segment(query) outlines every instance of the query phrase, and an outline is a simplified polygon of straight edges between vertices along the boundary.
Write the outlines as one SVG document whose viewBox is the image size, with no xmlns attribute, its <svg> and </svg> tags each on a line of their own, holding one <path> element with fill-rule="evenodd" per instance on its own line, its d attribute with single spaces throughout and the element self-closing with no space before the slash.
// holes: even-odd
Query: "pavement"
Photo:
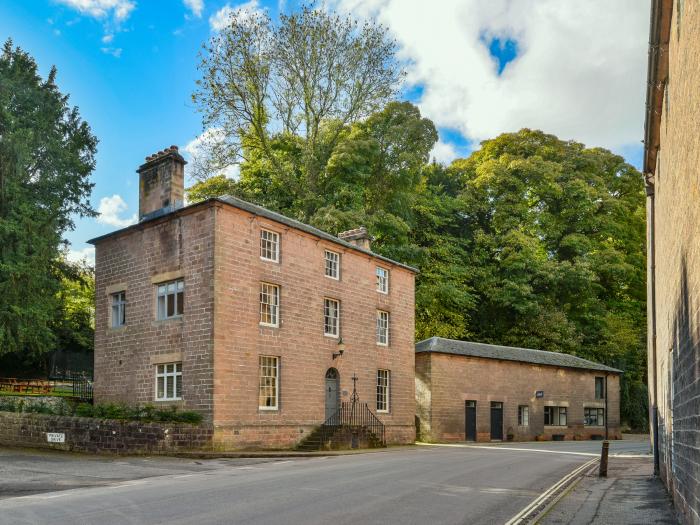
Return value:
<svg viewBox="0 0 700 525">
<path fill-rule="evenodd" d="M 0 524 L 166 523 L 242 523 L 251 524 L 292 523 L 471 524 L 495 524 L 508 522 L 560 480 L 599 454 L 601 442 L 543 442 L 527 443 L 433 445 L 392 448 L 373 453 L 317 457 L 216 458 L 212 459 L 153 457 L 102 457 L 46 451 L 0 449 Z M 617 458 L 628 460 L 648 459 L 648 441 L 633 440 L 611 442 L 611 473 Z M 548 519 L 557 517 L 551 510 Z"/>
<path fill-rule="evenodd" d="M 638 524 L 675 524 L 679 523 L 667 492 L 659 479 L 653 476 L 653 460 L 648 457 L 633 457 L 618 456 L 609 458 L 608 477 L 599 478 L 597 464 L 585 475 L 554 505 L 536 522 L 541 525 Z"/>
</svg>

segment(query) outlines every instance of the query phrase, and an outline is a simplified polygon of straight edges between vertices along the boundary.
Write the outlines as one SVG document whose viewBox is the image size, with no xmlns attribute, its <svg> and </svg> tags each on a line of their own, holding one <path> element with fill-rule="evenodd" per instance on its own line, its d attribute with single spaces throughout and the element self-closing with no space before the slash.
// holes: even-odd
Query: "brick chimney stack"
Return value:
<svg viewBox="0 0 700 525">
<path fill-rule="evenodd" d="M 140 178 L 139 191 L 139 217 L 140 221 L 164 214 L 182 207 L 184 203 L 184 167 L 186 162 L 178 151 L 178 147 L 173 145 L 146 158 L 144 163 L 137 170 Z"/>
<path fill-rule="evenodd" d="M 338 238 L 339 238 L 366 250 L 371 251 L 371 243 L 374 239 L 363 225 L 361 227 L 343 232 L 338 234 Z"/>
</svg>

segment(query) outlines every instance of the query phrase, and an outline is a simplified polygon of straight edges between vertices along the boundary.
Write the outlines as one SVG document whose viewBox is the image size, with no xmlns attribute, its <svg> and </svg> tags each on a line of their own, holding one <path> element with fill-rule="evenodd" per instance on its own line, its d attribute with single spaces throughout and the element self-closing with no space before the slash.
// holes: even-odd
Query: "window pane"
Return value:
<svg viewBox="0 0 700 525">
<path fill-rule="evenodd" d="M 176 397 L 181 399 L 182 395 L 182 383 L 181 378 L 180 376 L 176 376 L 172 379 L 174 379 L 176 386 Z"/>
<path fill-rule="evenodd" d="M 260 376 L 259 383 L 259 407 L 264 408 L 277 408 L 277 385 L 278 357 L 260 356 L 259 361 L 259 372 Z"/>
<path fill-rule="evenodd" d="M 167 304 L 166 317 L 170 317 L 174 316 L 175 312 L 175 295 L 173 294 L 169 294 L 166 296 L 167 300 Z"/>
<path fill-rule="evenodd" d="M 184 303 L 184 293 L 182 292 L 178 292 L 177 295 L 177 302 L 176 315 L 183 315 Z"/>
<path fill-rule="evenodd" d="M 177 282 L 177 290 L 180 291 L 184 290 L 184 282 L 185 281 L 181 280 Z"/>
<path fill-rule="evenodd" d="M 166 301 L 166 297 L 164 296 L 159 296 L 158 299 L 158 319 L 165 319 L 166 317 L 166 309 L 165 305 Z"/>
<path fill-rule="evenodd" d="M 157 377 L 157 398 L 163 398 L 164 396 L 164 377 L 160 376 L 161 377 Z"/>
<path fill-rule="evenodd" d="M 166 376 L 166 398 L 170 398 L 174 397 L 173 390 L 173 380 L 170 376 Z"/>
</svg>

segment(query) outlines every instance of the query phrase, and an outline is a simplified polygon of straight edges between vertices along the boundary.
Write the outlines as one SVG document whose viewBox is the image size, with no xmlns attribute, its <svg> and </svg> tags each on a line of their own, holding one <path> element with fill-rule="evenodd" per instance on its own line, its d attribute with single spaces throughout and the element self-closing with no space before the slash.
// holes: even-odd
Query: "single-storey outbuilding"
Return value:
<svg viewBox="0 0 700 525">
<path fill-rule="evenodd" d="M 435 337 L 416 343 L 416 396 L 419 439 L 425 441 L 480 441 L 554 439 L 590 439 L 607 437 L 615 439 L 620 437 L 620 370 L 567 354 L 546 351 L 453 340 Z"/>
</svg>

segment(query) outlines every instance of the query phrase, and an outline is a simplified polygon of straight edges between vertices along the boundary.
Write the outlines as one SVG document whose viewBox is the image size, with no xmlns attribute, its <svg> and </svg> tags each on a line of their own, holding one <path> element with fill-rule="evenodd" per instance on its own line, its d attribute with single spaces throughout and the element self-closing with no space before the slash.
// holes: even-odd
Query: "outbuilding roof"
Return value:
<svg viewBox="0 0 700 525">
<path fill-rule="evenodd" d="M 235 197 L 226 195 L 227 196 L 216 197 L 181 208 L 156 215 L 131 226 L 91 239 L 87 243 L 95 244 L 105 239 L 129 230 L 139 229 L 142 225 L 171 215 L 175 216 L 182 211 L 213 202 L 220 202 L 273 221 L 304 232 L 345 247 L 349 249 L 361 252 L 378 259 L 418 274 L 418 269 L 370 251 L 316 228 L 278 213 Z"/>
<path fill-rule="evenodd" d="M 551 366 L 604 371 L 615 373 L 622 373 L 622 371 L 605 365 L 567 354 L 555 352 L 523 348 L 494 345 L 482 343 L 455 340 L 438 337 L 433 337 L 417 343 L 415 347 L 416 353 L 440 353 L 483 358 L 523 362 Z"/>
</svg>

